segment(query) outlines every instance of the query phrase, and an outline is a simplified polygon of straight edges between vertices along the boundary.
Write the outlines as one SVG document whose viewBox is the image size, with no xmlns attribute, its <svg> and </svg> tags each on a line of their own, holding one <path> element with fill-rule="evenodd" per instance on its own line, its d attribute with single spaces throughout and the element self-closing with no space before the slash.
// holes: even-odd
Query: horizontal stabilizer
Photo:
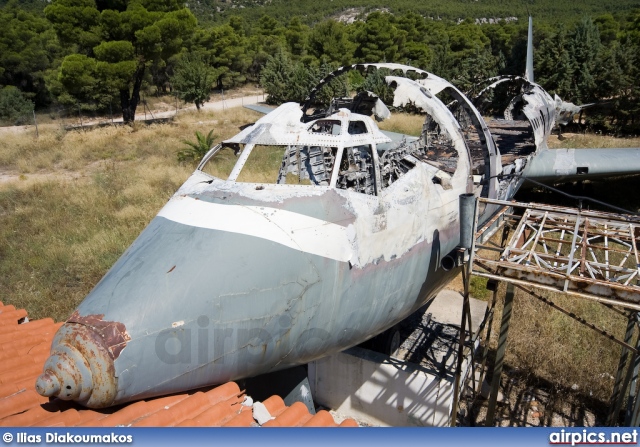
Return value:
<svg viewBox="0 0 640 447">
<path fill-rule="evenodd" d="M 640 148 L 591 148 L 589 149 L 549 149 L 540 151 L 531 161 L 525 170 L 522 176 L 544 183 L 559 183 L 571 181 L 609 177 L 616 177 L 640 174 Z"/>
<path fill-rule="evenodd" d="M 263 104 L 248 104 L 243 106 L 246 108 L 252 110 L 265 115 L 275 110 L 275 107 L 268 106 Z"/>
</svg>

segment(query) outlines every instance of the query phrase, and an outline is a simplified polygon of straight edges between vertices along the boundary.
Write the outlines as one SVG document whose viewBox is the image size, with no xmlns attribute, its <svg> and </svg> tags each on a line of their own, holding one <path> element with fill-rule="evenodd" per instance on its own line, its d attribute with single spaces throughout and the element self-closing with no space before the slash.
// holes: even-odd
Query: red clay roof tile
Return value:
<svg viewBox="0 0 640 447">
<path fill-rule="evenodd" d="M 350 419 L 345 419 L 343 422 L 339 424 L 339 427 L 359 427 L 358 423 L 353 419 L 348 418 Z"/>
<path fill-rule="evenodd" d="M 296 402 L 287 408 L 279 415 L 274 419 L 267 422 L 262 426 L 267 427 L 274 427 L 293 426 L 297 426 L 299 421 L 305 416 L 309 414 L 307 409 L 305 405 L 301 402 Z"/>
<path fill-rule="evenodd" d="M 333 418 L 329 412 L 324 410 L 316 412 L 318 413 L 312 417 L 306 422 L 304 424 L 305 427 L 323 427 L 330 426 L 334 424 Z"/>
<path fill-rule="evenodd" d="M 223 424 L 222 423 L 222 427 L 244 427 L 257 426 L 258 424 L 254 421 L 251 408 L 242 406 L 239 410 L 235 410 L 232 406 L 232 413 L 233 417 Z M 233 413 L 233 412 L 238 411 L 240 413 Z"/>
<path fill-rule="evenodd" d="M 7 322 L 11 323 L 14 322 L 17 324 L 19 320 L 24 318 L 27 316 L 27 312 L 23 309 L 11 311 L 6 311 L 5 307 L 0 314 L 0 324 Z"/>
<path fill-rule="evenodd" d="M 24 310 L 0 303 L 0 426 L 87 426 L 234 426 L 246 427 L 259 425 L 253 418 L 253 407 L 243 405 L 245 395 L 234 382 L 190 392 L 139 401 L 118 407 L 99 410 L 86 409 L 77 404 L 56 399 L 50 401 L 36 393 L 34 388 L 35 380 L 42 370 L 49 353 L 53 335 L 63 323 L 56 323 L 49 318 L 17 324 L 28 315 Z M 297 402 L 287 408 L 281 397 L 273 395 L 263 402 L 273 419 L 263 425 L 268 426 L 337 426 L 330 414 L 324 410 L 312 417 L 304 404 Z M 339 426 L 358 426 L 354 420 L 347 419 Z"/>
</svg>

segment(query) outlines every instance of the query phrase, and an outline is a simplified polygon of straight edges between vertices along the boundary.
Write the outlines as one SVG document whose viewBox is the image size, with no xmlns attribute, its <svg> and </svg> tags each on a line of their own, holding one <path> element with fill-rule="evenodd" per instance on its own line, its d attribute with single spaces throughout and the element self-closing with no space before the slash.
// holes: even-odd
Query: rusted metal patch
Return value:
<svg viewBox="0 0 640 447">
<path fill-rule="evenodd" d="M 117 322 L 103 321 L 104 314 L 83 316 L 76 310 L 67 321 L 67 323 L 78 323 L 90 327 L 100 336 L 113 360 L 117 359 L 122 351 L 125 347 L 130 338 L 123 323 Z"/>
</svg>

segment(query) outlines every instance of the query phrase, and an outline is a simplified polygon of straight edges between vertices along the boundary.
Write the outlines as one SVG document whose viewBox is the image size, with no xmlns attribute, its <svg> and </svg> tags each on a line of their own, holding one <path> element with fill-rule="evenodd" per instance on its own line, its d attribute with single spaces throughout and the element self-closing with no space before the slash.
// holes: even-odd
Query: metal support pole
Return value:
<svg viewBox="0 0 640 447">
<path fill-rule="evenodd" d="M 459 198 L 460 247 L 462 251 L 461 255 L 466 262 L 462 266 L 463 281 L 464 285 L 463 305 L 460 328 L 459 342 L 455 376 L 453 393 L 454 397 L 450 418 L 450 424 L 453 428 L 456 424 L 461 384 L 462 368 L 464 357 L 464 350 L 466 338 L 466 326 L 468 322 L 470 336 L 472 336 L 472 330 L 469 299 L 470 278 L 472 270 L 474 239 L 475 232 L 477 225 L 477 200 L 473 194 L 461 194 Z M 475 375 L 475 368 L 472 374 Z"/>
<path fill-rule="evenodd" d="M 450 418 L 450 427 L 456 427 L 459 398 L 461 393 L 460 389 L 462 369 L 464 354 L 464 348 L 466 337 L 466 328 L 467 316 L 469 312 L 468 276 L 468 275 L 463 266 L 463 275 L 465 286 L 465 291 L 464 295 L 459 338 L 459 344 L 458 348 L 453 393 L 454 398 Z"/>
<path fill-rule="evenodd" d="M 491 389 L 491 393 L 489 399 L 485 424 L 487 426 L 493 426 L 495 417 L 495 413 L 502 372 L 503 367 L 509 328 L 512 311 L 514 294 L 515 289 L 513 284 L 507 283 L 506 293 L 505 295 L 501 326 L 498 345 L 496 353 Z"/>
<path fill-rule="evenodd" d="M 624 396 L 624 389 L 623 382 L 626 382 L 626 378 L 624 372 L 629 354 L 629 350 L 623 347 L 621 353 L 620 359 L 610 402 L 610 411 L 607 420 L 607 425 L 614 426 L 618 419 L 619 414 Z M 628 344 L 631 343 L 635 326 L 635 314 L 632 314 L 629 318 L 624 341 Z"/>
<path fill-rule="evenodd" d="M 640 370 L 640 357 L 637 353 L 633 353 L 633 374 L 632 374 L 627 403 L 627 408 L 625 418 L 625 426 L 631 426 L 637 406 L 638 377 Z M 635 315 L 636 325 L 640 322 L 640 316 L 637 312 Z M 636 349 L 640 348 L 640 335 L 636 341 Z"/>
<path fill-rule="evenodd" d="M 634 407 L 632 417 L 629 426 L 633 427 L 637 427 L 640 426 L 640 399 L 636 399 L 634 403 Z"/>
<path fill-rule="evenodd" d="M 490 307 L 488 307 L 484 318 L 487 320 L 484 340 L 484 347 L 482 351 L 480 366 L 480 376 L 475 390 L 476 396 L 482 392 L 482 386 L 485 376 L 485 371 L 489 350 L 490 339 L 493 325 L 493 319 L 495 312 L 495 307 L 497 299 L 497 288 L 493 292 Z"/>
<path fill-rule="evenodd" d="M 37 122 L 36 118 L 35 109 L 33 111 L 33 115 L 34 121 L 36 132 L 36 138 L 40 137 L 39 136 L 39 134 Z"/>
</svg>

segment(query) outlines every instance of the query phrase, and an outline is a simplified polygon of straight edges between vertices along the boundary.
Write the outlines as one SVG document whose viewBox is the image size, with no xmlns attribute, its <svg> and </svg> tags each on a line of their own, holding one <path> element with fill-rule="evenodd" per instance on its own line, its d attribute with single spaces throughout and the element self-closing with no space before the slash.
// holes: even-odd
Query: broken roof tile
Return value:
<svg viewBox="0 0 640 447">
<path fill-rule="evenodd" d="M 244 405 L 245 393 L 233 382 L 184 393 L 138 401 L 116 407 L 99 410 L 87 409 L 75 403 L 41 397 L 35 390 L 35 382 L 42 369 L 50 350 L 52 340 L 61 323 L 56 323 L 50 318 L 28 321 L 26 311 L 0 302 L 0 426 L 96 427 L 131 426 L 219 426 L 248 427 L 260 425 L 253 419 L 253 407 Z M 321 411 L 312 416 L 303 403 L 297 402 L 288 407 L 279 396 L 274 395 L 262 402 L 272 418 L 263 426 L 314 426 L 333 427 L 358 426 L 354 420 L 348 419 L 338 425 L 327 411 Z"/>
</svg>

